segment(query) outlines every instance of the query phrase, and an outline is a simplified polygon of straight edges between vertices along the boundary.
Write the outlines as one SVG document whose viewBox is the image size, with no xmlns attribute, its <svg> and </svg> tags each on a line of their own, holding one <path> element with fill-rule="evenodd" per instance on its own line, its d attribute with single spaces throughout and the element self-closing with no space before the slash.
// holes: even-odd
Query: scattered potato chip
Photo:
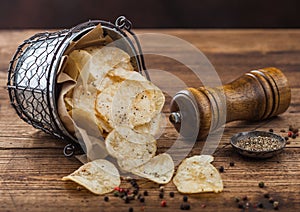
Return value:
<svg viewBox="0 0 300 212">
<path fill-rule="evenodd" d="M 223 191 L 223 185 L 221 177 L 219 173 L 215 167 L 211 163 L 214 157 L 210 156 L 201 155 L 199 156 L 194 156 L 186 159 L 182 161 L 173 180 L 173 182 L 177 188 L 179 192 L 184 193 L 194 193 L 209 192 L 213 192 L 217 193 Z"/>
<path fill-rule="evenodd" d="M 131 170 L 131 172 L 137 175 L 148 179 L 159 184 L 165 184 L 169 182 L 171 180 L 174 173 L 174 164 L 173 160 L 169 154 L 163 153 L 152 158 L 146 163 L 136 168 Z"/>
<path fill-rule="evenodd" d="M 155 155 L 156 149 L 156 140 L 152 135 L 148 134 L 140 134 L 127 127 L 118 127 L 111 131 L 108 135 L 105 140 L 106 147 L 109 154 L 117 159 L 119 165 L 123 170 L 128 171 L 143 164 L 147 162 Z"/>
<path fill-rule="evenodd" d="M 116 167 L 110 162 L 102 159 L 98 159 L 83 165 L 77 170 L 71 174 L 67 176 L 62 178 L 62 180 L 71 180 L 81 185 L 89 190 L 93 193 L 99 195 L 111 192 L 114 188 L 119 186 L 121 182 L 119 173 Z"/>
</svg>

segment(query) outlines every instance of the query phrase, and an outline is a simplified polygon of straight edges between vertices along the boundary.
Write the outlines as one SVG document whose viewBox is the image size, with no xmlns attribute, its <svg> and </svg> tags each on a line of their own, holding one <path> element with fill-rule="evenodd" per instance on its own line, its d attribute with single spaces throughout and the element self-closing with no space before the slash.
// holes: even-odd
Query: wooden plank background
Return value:
<svg viewBox="0 0 300 212">
<path fill-rule="evenodd" d="M 267 208 L 258 211 L 273 210 L 271 206 L 263 196 L 264 192 L 269 192 L 272 197 L 280 202 L 279 211 L 296 211 L 300 209 L 300 141 L 299 137 L 291 141 L 282 154 L 269 159 L 260 161 L 243 158 L 233 151 L 229 143 L 229 137 L 238 132 L 252 130 L 266 130 L 273 128 L 275 132 L 284 135 L 280 130 L 287 130 L 290 123 L 300 127 L 300 101 L 299 94 L 300 88 L 298 80 L 300 80 L 300 30 L 135 30 L 139 33 L 151 32 L 174 35 L 191 43 L 204 52 L 216 69 L 223 83 L 227 83 L 246 72 L 254 69 L 271 66 L 277 67 L 283 70 L 289 80 L 292 90 L 292 102 L 287 112 L 280 116 L 272 119 L 260 122 L 250 122 L 240 121 L 227 124 L 221 141 L 218 148 L 214 154 L 215 159 L 213 163 L 216 167 L 225 166 L 225 172 L 221 174 L 225 187 L 223 192 L 218 194 L 200 194 L 188 196 L 192 211 L 240 211 L 234 198 L 248 195 L 250 203 L 263 202 Z M 133 207 L 135 211 L 171 211 L 178 210 L 182 201 L 182 195 L 178 193 L 171 182 L 165 186 L 165 199 L 169 207 L 160 208 L 159 185 L 145 180 L 139 180 L 141 191 L 148 190 L 149 194 L 144 204 L 137 201 L 126 204 L 118 198 L 109 195 L 111 201 L 105 202 L 102 196 L 94 195 L 84 189 L 78 191 L 76 183 L 70 182 L 62 182 L 61 178 L 78 168 L 81 164 L 74 158 L 64 158 L 62 151 L 64 143 L 40 131 L 33 128 L 20 120 L 10 105 L 6 88 L 7 72 L 8 63 L 18 45 L 25 39 L 38 31 L 31 30 L 9 31 L 0 31 L 0 179 L 0 211 L 128 211 L 128 207 Z M 158 58 L 149 54 L 146 58 L 148 68 L 167 70 L 186 80 L 189 86 L 200 86 L 199 82 L 185 72 L 184 66 L 167 58 Z M 167 126 L 164 134 L 159 141 L 159 152 L 163 152 L 176 140 L 177 134 L 171 126 Z M 197 142 L 190 155 L 200 153 L 203 143 Z M 169 96 L 163 111 L 168 115 Z M 258 188 L 259 181 L 265 181 L 266 188 Z M 170 198 L 167 194 L 171 191 L 175 191 L 175 198 Z M 228 166 L 231 161 L 235 161 L 235 167 Z M 174 51 L 184 54 L 180 49 L 169 49 Z M 159 79 L 160 75 L 151 75 L 155 80 Z M 129 188 L 129 184 L 124 181 L 123 186 Z M 206 208 L 200 208 L 204 203 Z"/>
</svg>

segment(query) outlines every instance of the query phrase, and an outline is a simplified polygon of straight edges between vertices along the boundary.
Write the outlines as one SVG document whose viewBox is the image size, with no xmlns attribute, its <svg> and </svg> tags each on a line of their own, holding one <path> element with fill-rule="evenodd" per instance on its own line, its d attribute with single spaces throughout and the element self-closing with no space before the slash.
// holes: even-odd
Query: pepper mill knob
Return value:
<svg viewBox="0 0 300 212">
<path fill-rule="evenodd" d="M 188 88 L 177 93 L 172 100 L 170 108 L 171 112 L 169 119 L 176 129 L 184 137 L 190 137 L 195 131 L 196 127 L 198 132 L 197 138 L 201 140 L 206 138 L 210 132 L 214 131 L 224 124 L 233 121 L 240 120 L 259 121 L 281 114 L 287 110 L 291 101 L 291 90 L 287 79 L 279 69 L 272 67 L 251 71 L 230 83 L 220 87 L 210 88 L 201 87 L 197 88 Z"/>
</svg>

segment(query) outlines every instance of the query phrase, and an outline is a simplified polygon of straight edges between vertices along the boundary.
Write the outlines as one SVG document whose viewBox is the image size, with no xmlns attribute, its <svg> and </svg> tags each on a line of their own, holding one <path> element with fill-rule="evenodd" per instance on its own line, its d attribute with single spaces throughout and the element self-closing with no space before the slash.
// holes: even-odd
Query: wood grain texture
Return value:
<svg viewBox="0 0 300 212">
<path fill-rule="evenodd" d="M 180 37 L 191 43 L 204 52 L 214 66 L 223 83 L 228 83 L 244 73 L 251 70 L 271 66 L 275 66 L 282 70 L 289 80 L 292 90 L 292 101 L 288 111 L 277 117 L 259 122 L 238 121 L 227 124 L 220 143 L 214 154 L 216 160 L 212 163 L 217 167 L 224 166 L 226 171 L 221 174 L 225 187 L 223 192 L 219 194 L 201 194 L 188 196 L 192 211 L 239 211 L 233 197 L 248 195 L 252 204 L 262 201 L 269 210 L 273 210 L 263 197 L 263 192 L 268 192 L 280 202 L 280 211 L 296 211 L 300 209 L 300 138 L 292 139 L 282 154 L 270 159 L 260 161 L 244 158 L 235 153 L 229 144 L 229 138 L 237 132 L 253 130 L 268 130 L 272 128 L 277 133 L 284 135 L 287 133 L 280 133 L 281 128 L 287 130 L 290 123 L 300 127 L 300 88 L 299 84 L 300 74 L 300 30 L 137 30 L 138 34 L 151 32 L 164 33 Z M 137 201 L 127 204 L 117 198 L 110 195 L 110 202 L 104 202 L 102 196 L 96 196 L 85 190 L 78 191 L 76 183 L 60 181 L 62 177 L 72 172 L 81 165 L 75 158 L 64 158 L 62 151 L 64 143 L 31 127 L 19 119 L 14 110 L 10 107 L 6 87 L 6 72 L 9 61 L 19 43 L 38 31 L 27 30 L 23 31 L 0 31 L 0 211 L 128 211 L 128 207 L 133 207 L 135 211 L 141 211 L 144 206 L 144 211 L 178 211 L 183 197 L 177 192 L 172 182 L 165 186 L 168 207 L 161 209 L 160 204 L 158 185 L 145 180 L 139 180 L 141 190 L 148 190 L 149 194 L 144 204 Z M 169 58 L 146 55 L 148 68 L 169 71 L 185 82 L 189 87 L 198 87 L 203 84 L 191 74 L 185 66 Z M 151 76 L 154 82 L 162 82 L 161 88 L 170 92 L 166 99 L 166 104 L 163 110 L 168 116 L 171 94 L 181 89 L 179 85 L 162 78 L 159 72 L 152 72 Z M 175 129 L 169 124 L 159 142 L 159 153 L 166 151 L 174 142 L 178 135 Z M 200 154 L 203 147 L 203 142 L 197 142 L 189 155 Z M 184 54 L 180 50 L 171 48 L 163 51 Z M 260 188 L 256 185 L 261 181 L 265 182 L 266 188 Z M 168 197 L 169 191 L 175 191 L 175 198 Z M 235 167 L 228 166 L 231 161 L 235 161 Z M 206 208 L 202 209 L 201 204 L 206 204 Z M 124 188 L 130 185 L 124 182 Z M 160 46 L 152 46 L 156 50 Z"/>
</svg>

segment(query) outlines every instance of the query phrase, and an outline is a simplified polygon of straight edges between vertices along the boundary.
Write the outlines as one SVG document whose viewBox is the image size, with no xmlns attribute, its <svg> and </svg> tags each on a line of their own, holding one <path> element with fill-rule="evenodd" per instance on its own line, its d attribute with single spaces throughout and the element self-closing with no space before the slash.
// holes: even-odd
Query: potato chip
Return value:
<svg viewBox="0 0 300 212">
<path fill-rule="evenodd" d="M 155 155 L 156 151 L 156 140 L 152 135 L 148 134 L 140 134 L 127 127 L 116 127 L 113 131 L 109 133 L 105 140 L 106 147 L 109 154 L 117 159 L 119 165 L 123 170 L 128 171 L 143 164 L 147 162 Z"/>
<path fill-rule="evenodd" d="M 163 113 L 157 113 L 151 120 L 151 121 L 142 125 L 138 125 L 134 127 L 134 130 L 139 133 L 145 133 L 153 135 L 155 138 L 159 138 L 163 132 L 164 128 L 164 127 L 166 124 L 166 122 L 165 117 Z"/>
<path fill-rule="evenodd" d="M 99 91 L 101 91 L 106 87 L 103 87 L 102 82 L 105 78 L 106 74 L 110 71 L 115 69 L 119 67 L 125 70 L 123 67 L 129 68 L 128 69 L 128 71 L 132 71 L 133 69 L 132 65 L 130 63 L 130 57 L 127 53 L 120 49 L 115 47 L 104 47 L 100 49 L 98 48 L 94 48 L 92 52 L 88 50 L 91 54 L 91 58 L 89 62 L 84 68 L 84 70 L 88 70 L 88 71 L 92 76 L 95 79 L 94 84 Z"/>
<path fill-rule="evenodd" d="M 116 167 L 110 162 L 102 159 L 98 159 L 83 165 L 77 170 L 71 174 L 67 176 L 62 178 L 62 180 L 71 180 L 81 185 L 86 188 L 93 193 L 99 195 L 103 194 L 108 193 L 114 190 L 114 188 L 119 186 L 121 182 L 119 173 Z"/>
<path fill-rule="evenodd" d="M 66 66 L 64 70 L 64 72 L 68 74 L 73 80 L 77 80 L 78 77 L 81 71 L 85 65 L 87 65 L 91 58 L 91 56 L 87 51 L 81 50 L 73 50 L 68 57 L 68 61 Z"/>
<path fill-rule="evenodd" d="M 214 157 L 210 156 L 201 155 L 199 156 L 194 156 L 186 159 L 182 161 L 173 180 L 173 182 L 177 188 L 179 192 L 184 193 L 196 193 L 209 192 L 213 192 L 217 193 L 223 191 L 223 185 L 221 177 L 219 173 L 215 167 L 211 163 Z"/>
<path fill-rule="evenodd" d="M 131 172 L 137 175 L 148 179 L 159 184 L 165 184 L 169 182 L 171 180 L 174 173 L 174 163 L 170 155 L 165 153 L 163 153 L 152 158 L 146 163 L 136 168 L 131 170 Z"/>
<path fill-rule="evenodd" d="M 116 126 L 120 125 L 125 124 L 133 128 L 135 126 L 144 124 L 150 122 L 155 115 L 160 112 L 164 104 L 165 98 L 161 90 L 154 85 L 150 81 L 145 81 L 125 80 L 121 85 L 115 95 L 112 106 L 112 111 L 120 111 L 113 116 L 113 121 Z M 125 115 L 127 119 L 123 119 Z"/>
</svg>

